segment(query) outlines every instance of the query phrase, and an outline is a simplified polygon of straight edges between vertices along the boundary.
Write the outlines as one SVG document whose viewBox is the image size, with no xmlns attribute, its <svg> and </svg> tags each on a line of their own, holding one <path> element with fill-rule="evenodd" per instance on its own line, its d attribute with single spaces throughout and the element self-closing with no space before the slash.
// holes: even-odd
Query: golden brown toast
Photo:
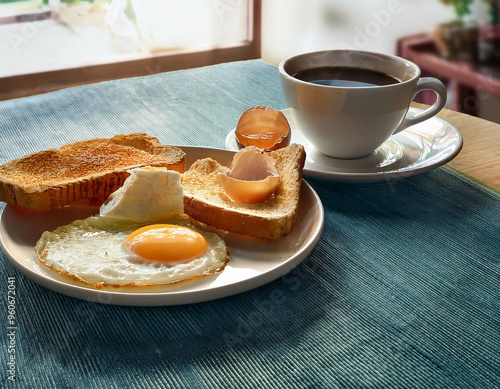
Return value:
<svg viewBox="0 0 500 389">
<path fill-rule="evenodd" d="M 71 205 L 101 205 L 111 193 L 118 189 L 129 175 L 126 170 L 144 166 L 160 166 L 183 173 L 185 166 L 185 153 L 178 147 L 161 145 L 157 138 L 140 133 L 118 134 L 112 138 L 91 139 L 73 143 L 54 149 L 37 152 L 12 161 L 0 166 L 0 201 L 41 211 Z"/>
<path fill-rule="evenodd" d="M 271 200 L 255 204 L 240 204 L 229 199 L 225 193 L 219 181 L 219 174 L 228 171 L 229 167 L 223 166 L 211 158 L 207 158 L 196 161 L 182 176 L 182 184 L 184 191 L 184 212 L 198 221 L 225 231 L 261 239 L 277 239 L 288 234 L 292 231 L 298 212 L 302 172 L 305 161 L 305 151 L 303 145 L 291 144 L 290 146 L 268 153 L 276 160 L 276 166 L 281 178 L 277 192 Z"/>
</svg>

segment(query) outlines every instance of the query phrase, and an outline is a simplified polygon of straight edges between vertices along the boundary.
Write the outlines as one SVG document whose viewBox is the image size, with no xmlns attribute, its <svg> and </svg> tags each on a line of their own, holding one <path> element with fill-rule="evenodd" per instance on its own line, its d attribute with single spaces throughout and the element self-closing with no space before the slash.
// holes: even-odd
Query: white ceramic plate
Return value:
<svg viewBox="0 0 500 389">
<path fill-rule="evenodd" d="M 97 289 L 91 288 L 59 275 L 39 263 L 34 252 L 34 246 L 44 230 L 51 230 L 77 219 L 82 219 L 97 213 L 98 207 L 71 207 L 45 212 L 35 212 L 20 207 L 6 206 L 0 218 L 0 244 L 9 261 L 23 274 L 44 287 L 72 297 L 110 304 L 142 306 L 174 305 L 194 303 L 225 297 L 253 289 L 276 279 L 290 271 L 305 259 L 319 239 L 324 224 L 324 212 L 320 198 L 307 182 L 303 181 L 299 211 L 294 229 L 290 235 L 275 241 L 260 241 L 230 234 L 224 235 L 231 258 L 224 271 L 218 275 L 171 286 L 161 286 L 139 290 L 132 288 L 107 288 Z M 187 155 L 187 166 L 199 158 L 211 157 L 223 164 L 230 166 L 234 153 L 230 151 L 192 147 L 182 147 Z"/>
<path fill-rule="evenodd" d="M 289 109 L 284 109 L 283 112 L 290 124 L 292 133 L 291 142 L 302 144 L 306 147 L 306 161 L 303 174 L 306 177 L 312 177 L 330 180 L 343 183 L 360 184 L 380 183 L 405 178 L 429 171 L 447 163 L 459 153 L 463 144 L 462 136 L 456 128 L 446 121 L 436 117 L 415 125 L 400 133 L 393 136 L 369 156 L 357 159 L 339 159 L 328 157 L 320 153 L 308 142 L 295 122 Z M 225 142 L 226 149 L 234 151 L 238 150 L 233 129 L 227 136 Z M 408 115 L 414 115 L 422 110 L 411 107 Z"/>
</svg>

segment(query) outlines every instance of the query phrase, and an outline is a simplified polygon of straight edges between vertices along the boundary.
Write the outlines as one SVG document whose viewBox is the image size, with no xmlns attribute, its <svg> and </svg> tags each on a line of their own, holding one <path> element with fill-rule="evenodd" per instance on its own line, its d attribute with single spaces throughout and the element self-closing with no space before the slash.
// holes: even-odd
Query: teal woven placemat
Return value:
<svg viewBox="0 0 500 389">
<path fill-rule="evenodd" d="M 285 277 L 250 292 L 205 303 L 172 307 L 121 307 L 74 299 L 45 289 L 19 274 L 1 254 L 0 269 L 3 300 L 0 304 L 4 329 L 0 335 L 1 388 L 252 388 L 256 387 L 363 388 L 495 388 L 500 386 L 500 195 L 487 191 L 443 167 L 409 179 L 370 186 L 347 186 L 324 181 L 308 180 L 321 197 L 325 208 L 325 227 L 317 246 L 303 263 Z M 224 148 L 224 137 L 245 109 L 256 104 L 285 109 L 277 69 L 261 61 L 247 61 L 76 88 L 29 98 L 0 102 L 0 163 L 31 153 L 86 138 L 111 136 L 119 132 L 142 131 L 158 137 L 163 143 Z M 14 277 L 16 293 L 15 382 L 8 381 L 9 344 L 7 291 L 9 277 Z"/>
</svg>

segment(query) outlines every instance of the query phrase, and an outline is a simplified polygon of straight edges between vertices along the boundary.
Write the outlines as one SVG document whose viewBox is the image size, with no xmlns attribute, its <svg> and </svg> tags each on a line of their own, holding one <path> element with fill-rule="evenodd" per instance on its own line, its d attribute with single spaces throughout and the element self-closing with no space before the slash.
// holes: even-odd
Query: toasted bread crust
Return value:
<svg viewBox="0 0 500 389">
<path fill-rule="evenodd" d="M 46 150 L 23 157 L 0 166 L 0 201 L 41 211 L 71 205 L 101 205 L 111 193 L 118 189 L 129 175 L 126 170 L 144 166 L 160 166 L 183 173 L 185 166 L 185 153 L 178 147 L 161 145 L 157 139 L 145 134 L 134 133 L 117 135 L 112 138 L 91 139 L 66 145 L 56 150 Z"/>
<path fill-rule="evenodd" d="M 229 169 L 210 158 L 203 159 L 194 163 L 182 178 L 182 184 L 184 188 L 184 212 L 196 220 L 224 231 L 256 238 L 273 240 L 289 234 L 292 230 L 295 223 L 298 211 L 302 171 L 305 161 L 305 152 L 302 145 L 293 144 L 288 147 L 271 152 L 270 155 L 276 160 L 277 168 L 281 178 L 280 186 L 274 198 L 264 203 L 254 204 L 239 204 L 232 201 L 226 196 L 219 182 L 218 175 Z"/>
<path fill-rule="evenodd" d="M 292 230 L 296 217 L 296 213 L 291 213 L 281 218 L 276 218 L 272 219 L 257 215 L 247 214 L 206 203 L 202 200 L 185 196 L 184 199 L 185 212 L 196 220 L 219 229 L 225 231 L 241 235 L 250 236 L 259 239 L 274 240 L 289 234 Z"/>
</svg>

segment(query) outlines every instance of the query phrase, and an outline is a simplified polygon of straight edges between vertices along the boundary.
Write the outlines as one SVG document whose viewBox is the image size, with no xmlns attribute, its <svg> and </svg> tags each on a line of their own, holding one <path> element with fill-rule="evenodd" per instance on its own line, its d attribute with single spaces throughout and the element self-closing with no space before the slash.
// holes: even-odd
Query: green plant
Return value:
<svg viewBox="0 0 500 389">
<path fill-rule="evenodd" d="M 490 23 L 495 24 L 499 24 L 500 10 L 500 3 L 496 0 L 482 0 L 487 4 Z"/>
<path fill-rule="evenodd" d="M 471 4 L 472 4 L 474 0 L 439 0 L 443 3 L 447 5 L 452 5 L 454 9 L 456 15 L 459 20 L 463 20 L 464 17 L 471 14 Z"/>
</svg>

